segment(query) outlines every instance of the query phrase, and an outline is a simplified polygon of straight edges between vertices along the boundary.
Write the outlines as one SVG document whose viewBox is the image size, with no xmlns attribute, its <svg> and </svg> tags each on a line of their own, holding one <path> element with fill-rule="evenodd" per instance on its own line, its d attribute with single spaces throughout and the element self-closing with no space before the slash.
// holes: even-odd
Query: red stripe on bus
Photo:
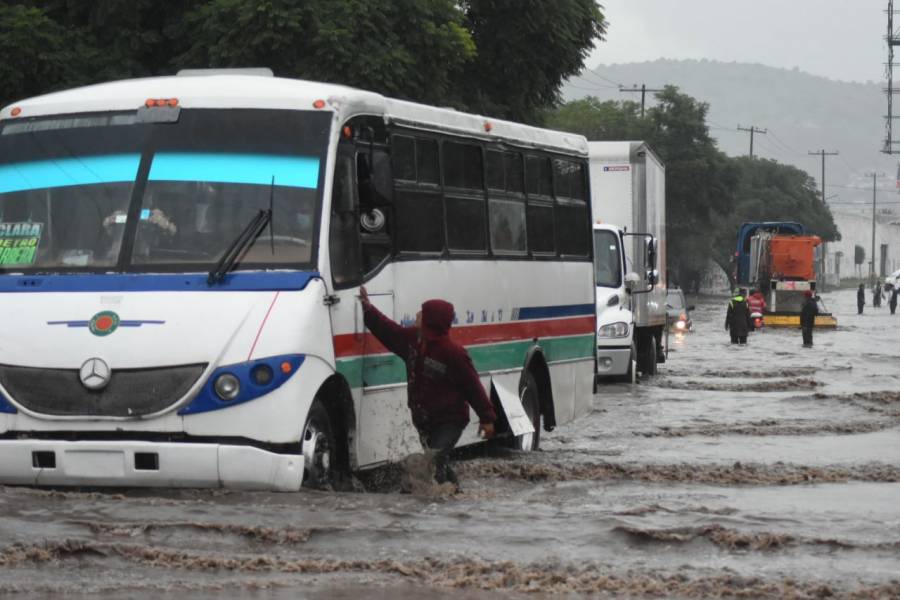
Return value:
<svg viewBox="0 0 900 600">
<path fill-rule="evenodd" d="M 556 337 L 594 333 L 595 318 L 590 316 L 576 318 L 510 322 L 468 326 L 454 326 L 450 333 L 452 339 L 463 346 L 520 341 L 537 338 Z M 359 335 L 355 334 L 344 334 L 333 336 L 336 358 L 343 358 L 362 355 L 366 351 L 369 355 L 389 352 L 370 332 Z"/>
<path fill-rule="evenodd" d="M 274 296 L 259 328 L 250 350 L 247 360 L 251 360 L 256 347 L 262 332 L 266 324 L 274 306 L 280 294 L 280 291 L 277 291 Z"/>
</svg>

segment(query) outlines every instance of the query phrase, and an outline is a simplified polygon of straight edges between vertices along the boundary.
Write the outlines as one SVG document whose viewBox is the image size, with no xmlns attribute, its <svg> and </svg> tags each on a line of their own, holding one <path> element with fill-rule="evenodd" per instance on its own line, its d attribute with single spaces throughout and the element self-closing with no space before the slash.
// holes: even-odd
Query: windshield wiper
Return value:
<svg viewBox="0 0 900 600">
<path fill-rule="evenodd" d="M 254 242 L 271 220 L 273 211 L 261 209 L 230 245 L 217 264 L 209 273 L 207 282 L 210 286 L 222 281 L 227 273 L 233 268 L 239 258 Z"/>
</svg>

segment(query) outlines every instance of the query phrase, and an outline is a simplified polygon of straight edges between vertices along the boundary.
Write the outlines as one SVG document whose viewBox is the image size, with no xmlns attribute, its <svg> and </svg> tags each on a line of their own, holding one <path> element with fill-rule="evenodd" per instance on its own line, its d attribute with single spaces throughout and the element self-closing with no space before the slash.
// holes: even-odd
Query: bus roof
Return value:
<svg viewBox="0 0 900 600">
<path fill-rule="evenodd" d="M 334 111 L 339 122 L 360 114 L 382 115 L 392 122 L 431 130 L 459 133 L 484 139 L 503 141 L 528 146 L 545 147 L 583 156 L 587 156 L 587 141 L 583 136 L 543 129 L 458 111 L 388 98 L 379 94 L 340 85 L 266 76 L 261 74 L 193 71 L 186 75 L 124 80 L 92 85 L 48 94 L 16 102 L 0 110 L 0 120 L 62 114 L 135 110 L 143 106 L 146 100 L 176 98 L 182 108 L 256 108 L 313 110 L 315 100 L 326 100 L 322 110 Z"/>
</svg>

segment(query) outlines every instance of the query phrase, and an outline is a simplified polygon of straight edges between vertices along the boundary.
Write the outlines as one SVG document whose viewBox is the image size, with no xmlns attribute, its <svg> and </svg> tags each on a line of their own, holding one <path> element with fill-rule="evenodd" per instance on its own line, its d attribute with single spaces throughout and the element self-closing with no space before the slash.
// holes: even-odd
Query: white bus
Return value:
<svg viewBox="0 0 900 600">
<path fill-rule="evenodd" d="M 453 336 L 467 347 L 495 403 L 507 407 L 499 432 L 525 449 L 538 447 L 540 434 L 588 412 L 592 398 L 595 328 L 586 142 L 584 138 L 392 99 L 345 87 L 278 78 L 260 73 L 191 72 L 169 77 L 113 82 L 23 100 L 0 110 L 0 309 L 6 317 L 0 332 L 0 483 L 33 485 L 212 486 L 281 490 L 326 484 L 341 474 L 393 461 L 420 449 L 407 409 L 404 365 L 364 330 L 358 288 L 365 283 L 375 306 L 398 321 L 411 322 L 424 299 L 444 298 L 456 306 Z M 475 418 L 459 444 L 477 442 Z"/>
</svg>

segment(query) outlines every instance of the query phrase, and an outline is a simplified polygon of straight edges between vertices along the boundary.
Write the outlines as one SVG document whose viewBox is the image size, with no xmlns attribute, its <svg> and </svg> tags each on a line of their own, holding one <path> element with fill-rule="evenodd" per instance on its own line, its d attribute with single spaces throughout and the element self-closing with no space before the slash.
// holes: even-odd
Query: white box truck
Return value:
<svg viewBox="0 0 900 600">
<path fill-rule="evenodd" d="M 665 167 L 646 143 L 638 141 L 622 142 L 590 142 L 589 150 L 595 266 L 597 334 L 597 378 L 634 381 L 638 370 L 645 376 L 655 375 L 658 363 L 665 362 L 667 351 L 665 197 Z"/>
</svg>

